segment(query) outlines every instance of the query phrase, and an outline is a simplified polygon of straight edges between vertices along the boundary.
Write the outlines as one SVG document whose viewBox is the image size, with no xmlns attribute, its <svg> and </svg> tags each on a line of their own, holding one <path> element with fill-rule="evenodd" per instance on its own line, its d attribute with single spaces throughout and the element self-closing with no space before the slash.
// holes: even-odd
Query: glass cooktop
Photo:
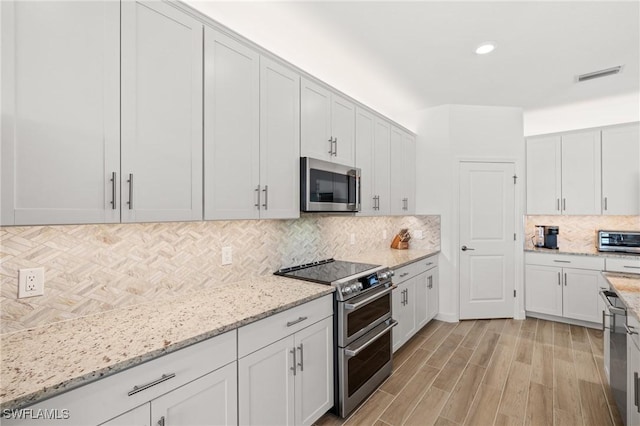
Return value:
<svg viewBox="0 0 640 426">
<path fill-rule="evenodd" d="M 332 259 L 328 259 L 302 265 L 281 269 L 274 273 L 277 275 L 309 281 L 324 284 L 330 284 L 344 278 L 369 271 L 372 273 L 381 268 L 380 265 L 341 261 Z"/>
</svg>

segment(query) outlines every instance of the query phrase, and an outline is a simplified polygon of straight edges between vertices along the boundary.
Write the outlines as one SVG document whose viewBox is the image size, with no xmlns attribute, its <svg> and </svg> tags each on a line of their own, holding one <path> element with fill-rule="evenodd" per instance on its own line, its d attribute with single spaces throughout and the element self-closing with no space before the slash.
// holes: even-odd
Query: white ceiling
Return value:
<svg viewBox="0 0 640 426">
<path fill-rule="evenodd" d="M 300 1 L 278 2 L 187 0 L 188 4 L 351 96 L 398 121 L 420 109 L 448 103 L 480 105 L 518 106 L 527 109 L 537 109 L 640 91 L 640 1 L 560 2 L 554 1 L 468 2 L 446 1 Z M 576 75 L 611 67 L 624 64 L 623 72 L 618 75 L 576 84 Z M 473 53 L 477 45 L 486 40 L 493 40 L 498 46 L 493 53 L 481 57 Z"/>
</svg>

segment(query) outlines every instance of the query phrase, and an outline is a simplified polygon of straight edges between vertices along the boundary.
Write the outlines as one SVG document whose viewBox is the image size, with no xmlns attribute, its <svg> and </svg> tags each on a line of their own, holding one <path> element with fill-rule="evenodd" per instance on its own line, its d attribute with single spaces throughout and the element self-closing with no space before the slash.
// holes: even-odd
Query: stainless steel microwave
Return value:
<svg viewBox="0 0 640 426">
<path fill-rule="evenodd" d="M 355 212 L 360 211 L 361 202 L 360 195 L 360 184 L 361 170 L 357 168 L 302 156 L 301 160 L 300 185 L 301 190 L 300 209 L 304 212 Z"/>
</svg>

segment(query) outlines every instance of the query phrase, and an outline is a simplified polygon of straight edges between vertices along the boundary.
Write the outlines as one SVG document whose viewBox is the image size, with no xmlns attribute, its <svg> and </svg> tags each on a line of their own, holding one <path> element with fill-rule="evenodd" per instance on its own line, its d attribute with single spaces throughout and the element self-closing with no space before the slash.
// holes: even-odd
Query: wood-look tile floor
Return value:
<svg viewBox="0 0 640 426">
<path fill-rule="evenodd" d="M 315 425 L 373 425 L 377 426 L 422 425 L 590 425 L 599 426 L 623 424 L 603 372 L 603 338 L 602 331 L 548 321 L 528 318 L 524 320 L 509 319 L 462 321 L 456 324 L 433 321 L 428 324 L 394 355 L 394 372 L 346 422 L 327 412 Z"/>
</svg>

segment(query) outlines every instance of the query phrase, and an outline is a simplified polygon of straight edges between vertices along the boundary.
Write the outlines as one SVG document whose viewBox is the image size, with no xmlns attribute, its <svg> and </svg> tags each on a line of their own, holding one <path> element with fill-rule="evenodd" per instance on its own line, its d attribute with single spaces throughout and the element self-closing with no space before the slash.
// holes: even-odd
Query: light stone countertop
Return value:
<svg viewBox="0 0 640 426">
<path fill-rule="evenodd" d="M 628 312 L 631 312 L 640 322 L 640 274 L 625 274 L 608 272 L 604 272 L 603 275 L 618 295 L 627 308 Z"/>
<path fill-rule="evenodd" d="M 566 255 L 589 256 L 603 257 L 614 258 L 621 258 L 636 259 L 640 258 L 640 255 L 636 254 L 629 253 L 609 252 L 599 252 L 595 247 L 591 250 L 580 249 L 575 251 L 559 249 L 537 248 L 528 247 L 523 250 L 526 252 L 532 252 L 550 254 Z"/>
<path fill-rule="evenodd" d="M 440 251 L 439 249 L 429 250 L 411 249 L 404 249 L 406 250 L 388 249 L 373 251 L 348 257 L 340 260 L 346 260 L 350 261 L 384 265 L 392 269 L 401 267 L 434 255 L 437 255 Z"/>
<path fill-rule="evenodd" d="M 218 287 L 195 295 L 191 293 L 174 299 L 142 304 L 17 332 L 0 335 L 0 410 L 20 408 L 80 386 L 165 354 L 169 353 L 333 292 L 334 287 L 270 275 L 257 277 Z"/>
</svg>

